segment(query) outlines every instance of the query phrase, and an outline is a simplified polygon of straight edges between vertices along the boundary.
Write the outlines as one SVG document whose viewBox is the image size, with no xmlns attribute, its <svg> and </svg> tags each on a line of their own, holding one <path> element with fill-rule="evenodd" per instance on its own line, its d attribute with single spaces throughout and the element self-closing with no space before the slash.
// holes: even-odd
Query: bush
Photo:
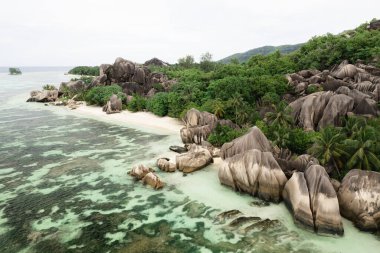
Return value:
<svg viewBox="0 0 380 253">
<path fill-rule="evenodd" d="M 126 95 L 122 92 L 122 88 L 120 86 L 113 84 L 115 85 L 107 86 L 98 86 L 93 88 L 88 91 L 84 98 L 87 103 L 102 106 L 104 106 L 108 101 L 113 94 L 115 94 L 121 99 L 125 101 L 126 97 Z"/>
<path fill-rule="evenodd" d="M 157 92 L 164 92 L 165 90 L 163 86 L 161 86 L 163 85 L 159 83 L 155 83 L 151 86 L 155 89 L 156 89 Z"/>
<path fill-rule="evenodd" d="M 158 92 L 160 93 L 157 93 L 151 98 L 147 101 L 147 109 L 156 115 L 161 116 L 166 116 L 168 113 L 168 93 Z"/>
<path fill-rule="evenodd" d="M 289 141 L 288 146 L 287 148 L 293 152 L 299 154 L 303 154 L 307 153 L 307 151 L 313 144 L 316 138 L 319 134 L 319 132 L 309 131 L 304 131 L 303 129 L 299 128 L 294 128 L 290 130 L 289 131 Z"/>
<path fill-rule="evenodd" d="M 147 101 L 145 98 L 140 95 L 136 94 L 135 93 L 132 99 L 127 105 L 127 109 L 133 112 L 142 111 L 146 109 L 146 105 Z"/>
<path fill-rule="evenodd" d="M 233 129 L 228 126 L 223 126 L 219 124 L 217 126 L 208 138 L 208 141 L 213 145 L 217 147 L 221 147 L 224 143 L 229 142 L 243 135 L 247 132 L 247 129 L 243 129 L 237 130 Z"/>
<path fill-rule="evenodd" d="M 67 72 L 70 74 L 77 75 L 94 76 L 99 76 L 99 67 L 97 66 L 77 66 L 79 67 L 75 67 Z"/>
<path fill-rule="evenodd" d="M 43 90 L 56 90 L 56 87 L 53 85 L 47 84 L 43 86 Z"/>
<path fill-rule="evenodd" d="M 94 79 L 92 76 L 82 76 L 79 78 L 72 78 L 71 81 L 76 81 L 81 80 L 86 84 L 91 84 Z"/>
</svg>

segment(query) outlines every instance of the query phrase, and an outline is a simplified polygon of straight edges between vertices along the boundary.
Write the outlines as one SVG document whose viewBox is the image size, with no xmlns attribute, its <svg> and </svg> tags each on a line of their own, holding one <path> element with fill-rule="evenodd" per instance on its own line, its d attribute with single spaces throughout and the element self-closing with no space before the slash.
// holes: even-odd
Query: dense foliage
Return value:
<svg viewBox="0 0 380 253">
<path fill-rule="evenodd" d="M 223 126 L 219 124 L 218 124 L 212 134 L 208 137 L 208 141 L 213 145 L 219 147 L 223 145 L 224 143 L 229 142 L 243 135 L 247 132 L 247 129 L 241 129 L 237 130 L 233 129 L 228 126 Z"/>
<path fill-rule="evenodd" d="M 70 72 L 67 73 L 75 75 L 94 76 L 99 76 L 99 67 L 97 66 L 78 66 L 68 71 Z"/>
<path fill-rule="evenodd" d="M 9 74 L 12 75 L 18 75 L 22 74 L 21 70 L 18 68 L 9 68 Z"/>
<path fill-rule="evenodd" d="M 101 106 L 105 105 L 113 94 L 116 94 L 123 101 L 127 100 L 126 99 L 126 95 L 122 92 L 122 88 L 119 86 L 115 84 L 116 85 L 106 86 L 98 86 L 91 89 L 90 89 L 84 97 L 86 102 L 89 104 L 92 104 Z"/>
</svg>

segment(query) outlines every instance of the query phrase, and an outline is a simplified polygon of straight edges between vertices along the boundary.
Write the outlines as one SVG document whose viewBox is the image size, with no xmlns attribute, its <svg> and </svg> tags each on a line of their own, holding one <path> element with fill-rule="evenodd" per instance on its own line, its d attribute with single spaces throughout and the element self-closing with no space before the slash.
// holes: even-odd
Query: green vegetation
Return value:
<svg viewBox="0 0 380 253">
<path fill-rule="evenodd" d="M 9 68 L 9 74 L 12 75 L 21 75 L 22 73 L 20 69 L 18 68 Z"/>
<path fill-rule="evenodd" d="M 92 76 L 82 76 L 79 78 L 72 78 L 71 81 L 76 81 L 80 80 L 84 82 L 84 83 L 88 85 L 91 84 L 94 79 L 94 77 Z"/>
<path fill-rule="evenodd" d="M 380 122 L 379 118 L 368 120 L 358 117 L 349 117 L 345 122 L 344 126 L 340 128 L 328 127 L 320 131 L 320 135 L 317 137 L 315 142 L 309 150 L 309 153 L 314 156 L 325 166 L 334 169 L 336 177 L 340 179 L 351 169 L 375 170 L 380 172 Z"/>
<path fill-rule="evenodd" d="M 271 46 L 265 46 L 257 48 L 241 53 L 234 54 L 225 58 L 220 60 L 219 62 L 224 63 L 243 62 L 245 62 L 249 60 L 252 56 L 259 55 L 268 55 L 277 51 L 278 51 L 283 54 L 288 54 L 293 52 L 299 49 L 303 44 L 294 44 L 296 45 L 291 45 Z"/>
<path fill-rule="evenodd" d="M 126 98 L 126 95 L 122 92 L 122 88 L 115 84 L 114 85 L 108 86 L 98 86 L 93 88 L 88 91 L 84 97 L 85 101 L 89 104 L 104 106 L 108 101 L 113 94 L 115 94 L 121 99 L 125 102 Z"/>
<path fill-rule="evenodd" d="M 208 141 L 213 145 L 219 147 L 223 145 L 224 143 L 229 142 L 243 135 L 247 132 L 248 129 L 243 129 L 235 130 L 231 128 L 228 126 L 223 126 L 219 124 L 218 124 L 212 134 L 208 137 Z"/>
<path fill-rule="evenodd" d="M 53 85 L 47 84 L 43 86 L 43 90 L 56 90 L 57 88 Z"/>
<path fill-rule="evenodd" d="M 146 109 L 146 105 L 147 101 L 145 98 L 140 95 L 136 94 L 134 94 L 132 99 L 131 100 L 127 105 L 127 109 L 134 112 L 141 111 L 145 110 Z"/>
<path fill-rule="evenodd" d="M 78 66 L 68 71 L 70 72 L 67 73 L 75 75 L 94 76 L 99 76 L 99 67 L 97 66 Z"/>
</svg>

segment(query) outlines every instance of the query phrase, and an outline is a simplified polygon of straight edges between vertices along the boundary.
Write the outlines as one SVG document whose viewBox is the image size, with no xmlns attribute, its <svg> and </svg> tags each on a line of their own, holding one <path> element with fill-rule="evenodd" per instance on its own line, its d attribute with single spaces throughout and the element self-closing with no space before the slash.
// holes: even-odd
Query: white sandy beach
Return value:
<svg viewBox="0 0 380 253">
<path fill-rule="evenodd" d="M 114 122 L 125 123 L 129 125 L 138 129 L 142 129 L 157 130 L 157 132 L 171 134 L 179 134 L 180 130 L 183 126 L 183 124 L 180 120 L 166 116 L 162 117 L 157 116 L 149 112 L 133 112 L 126 110 L 121 111 L 123 112 L 112 114 L 107 114 L 102 111 L 102 107 L 82 105 L 76 109 L 72 111 L 75 114 L 80 114 L 83 116 L 87 116 L 94 117 L 98 119 L 110 121 Z"/>
</svg>

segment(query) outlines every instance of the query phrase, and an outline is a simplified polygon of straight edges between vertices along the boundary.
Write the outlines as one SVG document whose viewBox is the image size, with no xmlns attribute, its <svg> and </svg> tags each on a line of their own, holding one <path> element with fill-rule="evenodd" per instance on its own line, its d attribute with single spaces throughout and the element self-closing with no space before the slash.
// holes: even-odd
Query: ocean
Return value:
<svg viewBox="0 0 380 253">
<path fill-rule="evenodd" d="M 0 253 L 33 252 L 76 252 L 257 252 L 379 252 L 380 246 L 379 236 L 358 231 L 350 221 L 344 219 L 345 236 L 341 237 L 320 236 L 295 226 L 291 215 L 283 203 L 268 205 L 249 195 L 237 193 L 219 183 L 216 164 L 185 176 L 181 172 L 167 173 L 155 169 L 166 185 L 162 190 L 155 190 L 132 179 L 127 173 L 134 165 L 144 164 L 154 168 L 156 159 L 161 156 L 176 157 L 167 147 L 181 144 L 179 134 L 170 134 L 136 128 L 124 123 L 117 124 L 94 118 L 82 116 L 63 107 L 46 106 L 42 104 L 25 102 L 31 90 L 39 89 L 45 84 L 54 84 L 58 87 L 60 82 L 69 80 L 70 76 L 64 74 L 69 68 L 52 69 L 40 68 L 15 76 L 8 75 L 6 70 L 0 73 Z M 221 219 L 218 215 L 223 212 L 237 209 L 252 221 L 234 223 L 232 218 Z"/>
</svg>

